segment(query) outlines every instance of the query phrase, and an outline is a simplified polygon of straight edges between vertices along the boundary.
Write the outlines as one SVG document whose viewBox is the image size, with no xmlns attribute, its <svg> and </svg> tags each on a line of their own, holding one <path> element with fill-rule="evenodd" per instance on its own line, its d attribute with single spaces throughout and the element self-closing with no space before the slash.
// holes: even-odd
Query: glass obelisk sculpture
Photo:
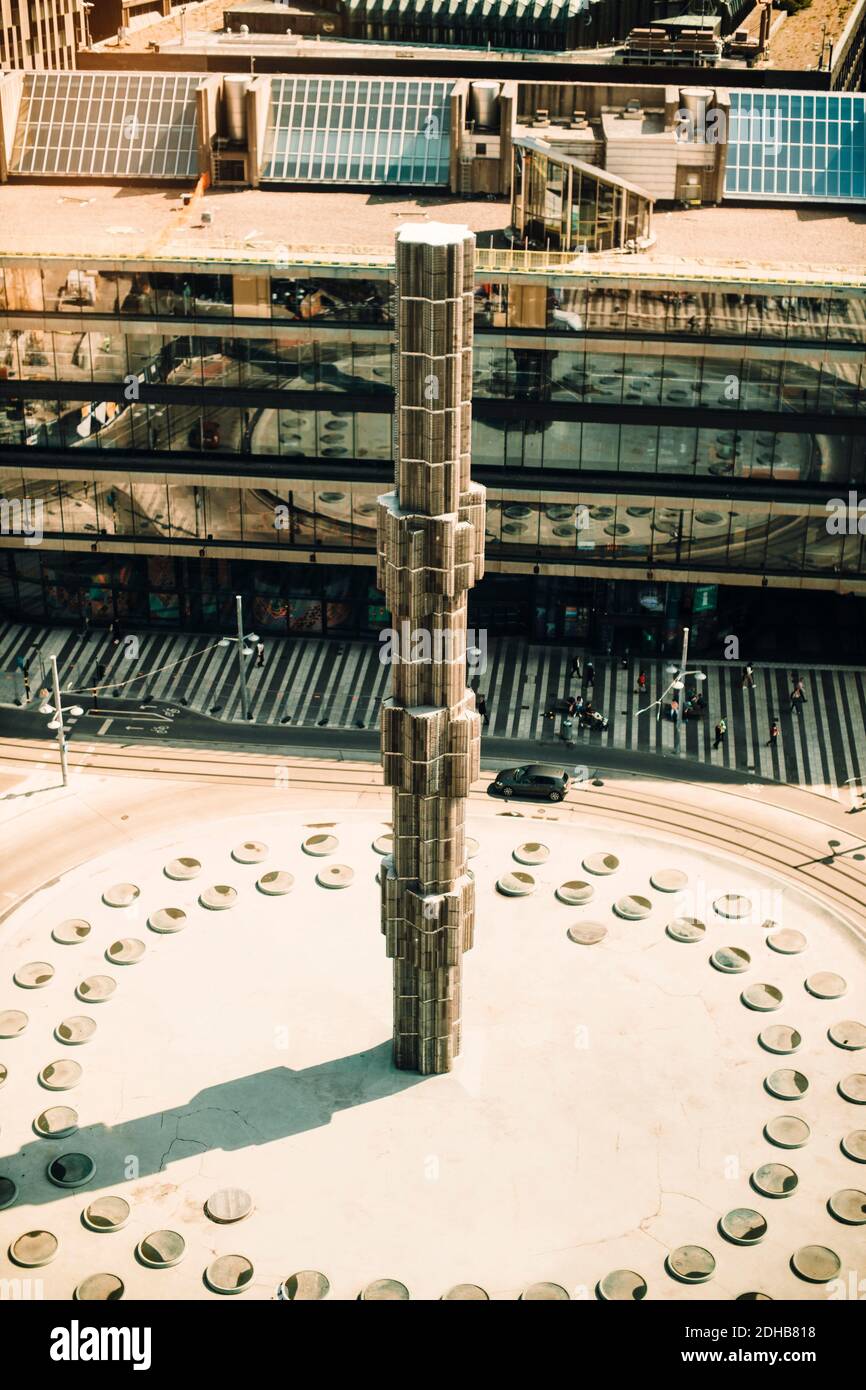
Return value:
<svg viewBox="0 0 866 1390">
<path fill-rule="evenodd" d="M 382 749 L 385 783 L 393 789 L 393 851 L 382 866 L 382 925 L 388 956 L 394 960 L 394 1061 L 398 1068 L 428 1073 L 449 1071 L 460 1048 L 462 955 L 473 943 L 475 899 L 473 876 L 467 870 L 465 836 L 466 797 L 480 769 L 480 720 L 467 679 L 467 591 L 483 573 L 485 490 L 470 481 L 474 236 L 464 227 L 428 224 L 400 229 L 396 244 L 398 337 L 397 344 L 396 490 L 378 499 L 377 577 L 392 616 L 392 693 L 382 709 Z"/>
</svg>

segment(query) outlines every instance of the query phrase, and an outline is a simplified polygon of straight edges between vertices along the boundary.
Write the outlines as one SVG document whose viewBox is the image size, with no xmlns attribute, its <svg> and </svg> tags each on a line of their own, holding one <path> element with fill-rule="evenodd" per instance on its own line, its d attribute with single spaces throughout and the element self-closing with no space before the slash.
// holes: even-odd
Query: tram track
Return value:
<svg viewBox="0 0 866 1390">
<path fill-rule="evenodd" d="M 474 808 L 503 807 L 492 814 L 511 814 L 537 823 L 566 816 L 577 823 L 585 810 L 616 825 L 647 831 L 670 841 L 673 832 L 689 844 L 751 862 L 773 872 L 842 912 L 866 943 L 866 864 L 829 852 L 827 831 L 840 836 L 844 833 L 829 820 L 788 811 L 785 818 L 792 826 L 808 825 L 815 837 L 806 838 L 760 823 L 756 813 L 767 805 L 751 801 L 751 815 L 744 815 L 743 794 L 735 789 L 713 788 L 713 796 L 736 797 L 738 805 L 727 814 L 701 804 L 708 792 L 705 784 L 653 782 L 649 789 L 603 779 L 603 786 L 585 783 L 559 806 L 491 803 L 486 785 L 472 788 L 469 799 Z M 327 766 L 308 757 L 282 757 L 271 754 L 209 753 L 181 749 L 71 745 L 67 748 L 70 770 L 105 775 L 163 778 L 189 784 L 279 788 L 348 794 L 384 789 L 382 768 L 375 764 Z M 20 768 L 42 768 L 55 762 L 55 749 L 37 740 L 2 740 L 0 758 Z"/>
</svg>

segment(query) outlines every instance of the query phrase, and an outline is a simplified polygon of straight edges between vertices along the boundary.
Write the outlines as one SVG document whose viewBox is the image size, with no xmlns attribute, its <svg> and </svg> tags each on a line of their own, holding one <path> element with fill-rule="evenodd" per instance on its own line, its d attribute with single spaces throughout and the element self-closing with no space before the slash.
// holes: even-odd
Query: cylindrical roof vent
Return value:
<svg viewBox="0 0 866 1390">
<path fill-rule="evenodd" d="M 474 123 L 477 130 L 493 131 L 499 128 L 499 116 L 498 105 L 500 93 L 500 83 L 493 81 L 473 81 L 470 87 L 470 118 Z"/>
<path fill-rule="evenodd" d="M 223 89 L 224 101 L 225 128 L 228 139 L 233 143 L 246 144 L 246 115 L 245 96 L 249 81 L 248 75 L 225 75 Z"/>
</svg>

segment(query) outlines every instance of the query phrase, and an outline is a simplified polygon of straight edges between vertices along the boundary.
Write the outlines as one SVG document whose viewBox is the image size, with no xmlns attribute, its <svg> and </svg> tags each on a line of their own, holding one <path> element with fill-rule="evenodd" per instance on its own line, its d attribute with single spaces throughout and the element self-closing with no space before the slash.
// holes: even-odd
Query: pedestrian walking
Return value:
<svg viewBox="0 0 866 1390">
<path fill-rule="evenodd" d="M 780 732 L 778 724 L 775 719 L 771 722 L 770 731 L 770 738 L 765 746 L 768 747 L 775 746 Z"/>
<path fill-rule="evenodd" d="M 680 713 L 679 702 L 676 698 L 671 701 L 670 712 L 670 716 L 673 722 L 676 724 L 679 718 Z"/>
<path fill-rule="evenodd" d="M 743 667 L 742 684 L 742 688 L 754 689 L 754 679 L 753 668 L 749 663 Z"/>
<path fill-rule="evenodd" d="M 264 667 L 265 661 L 265 649 L 264 644 L 260 639 L 256 646 L 256 652 L 257 656 L 256 663 L 256 667 L 260 668 Z"/>
<path fill-rule="evenodd" d="M 569 674 L 570 677 L 575 677 L 580 679 L 581 675 L 580 659 L 578 653 L 574 653 L 571 660 L 571 664 Z"/>
<path fill-rule="evenodd" d="M 715 728 L 715 741 L 713 745 L 714 750 L 719 748 L 726 736 L 727 730 L 727 726 L 724 718 L 720 718 Z"/>
<path fill-rule="evenodd" d="M 790 703 L 791 711 L 796 714 L 798 718 L 802 716 L 802 706 L 805 702 L 805 697 L 802 689 L 799 685 L 795 685 L 791 692 L 790 699 Z"/>
<path fill-rule="evenodd" d="M 591 661 L 586 664 L 585 678 L 585 682 L 588 689 L 592 689 L 594 686 L 594 666 Z"/>
<path fill-rule="evenodd" d="M 483 720 L 486 728 L 489 724 L 489 716 L 485 697 L 483 693 L 478 693 L 476 697 L 476 710 Z"/>
<path fill-rule="evenodd" d="M 25 703 L 29 703 L 31 699 L 31 684 L 30 679 L 29 664 L 25 663 L 23 670 L 23 676 L 25 699 Z"/>
<path fill-rule="evenodd" d="M 93 697 L 92 712 L 97 713 L 99 690 L 103 682 L 106 674 L 106 668 L 103 662 L 97 662 L 95 669 L 95 686 L 92 692 Z"/>
<path fill-rule="evenodd" d="M 115 618 L 111 624 L 110 632 L 111 630 L 112 645 L 117 646 L 121 641 L 121 633 L 119 621 Z"/>
<path fill-rule="evenodd" d="M 647 684 L 647 677 L 646 672 L 642 670 L 639 674 L 637 680 L 637 693 L 642 694 L 646 694 Z"/>
</svg>

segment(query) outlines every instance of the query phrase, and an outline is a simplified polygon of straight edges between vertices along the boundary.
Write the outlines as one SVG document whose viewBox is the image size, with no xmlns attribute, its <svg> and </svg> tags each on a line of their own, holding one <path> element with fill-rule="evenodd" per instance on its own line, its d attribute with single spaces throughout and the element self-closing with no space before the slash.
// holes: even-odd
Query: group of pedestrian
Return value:
<svg viewBox="0 0 866 1390">
<path fill-rule="evenodd" d="M 803 706 L 807 703 L 804 686 L 804 679 L 794 670 L 790 672 L 791 688 L 789 699 L 791 712 L 801 719 Z M 769 737 L 764 747 L 776 747 L 781 730 L 777 718 L 773 715 L 770 720 Z M 742 689 L 755 689 L 754 668 L 750 663 L 743 666 L 742 679 Z M 717 749 L 724 740 L 727 730 L 726 722 L 722 718 L 716 726 L 716 739 L 712 748 Z"/>
<path fill-rule="evenodd" d="M 583 681 L 584 686 L 588 689 L 594 688 L 594 666 L 591 660 L 586 663 L 585 671 L 582 672 L 581 668 L 580 657 L 578 653 L 574 653 L 572 657 L 569 673 L 569 677 L 578 679 Z"/>
</svg>

